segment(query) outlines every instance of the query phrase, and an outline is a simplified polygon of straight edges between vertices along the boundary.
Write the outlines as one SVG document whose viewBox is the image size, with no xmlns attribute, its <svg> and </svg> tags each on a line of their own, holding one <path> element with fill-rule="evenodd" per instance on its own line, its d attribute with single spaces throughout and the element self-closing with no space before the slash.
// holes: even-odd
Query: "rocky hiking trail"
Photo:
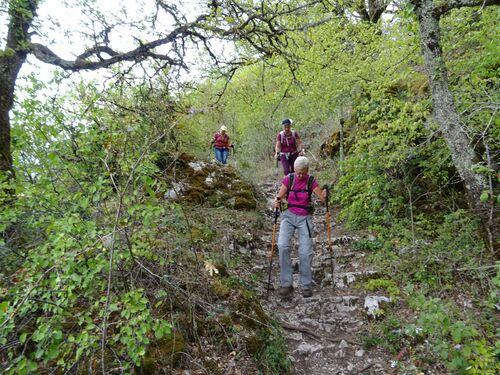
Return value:
<svg viewBox="0 0 500 375">
<path fill-rule="evenodd" d="M 255 270 L 265 274 L 266 278 L 262 282 L 262 305 L 269 315 L 278 321 L 283 328 L 288 349 L 288 354 L 292 364 L 293 374 L 300 375 L 365 374 L 394 374 L 390 355 L 378 350 L 364 350 L 362 346 L 363 333 L 370 323 L 370 315 L 377 309 L 379 301 L 389 300 L 387 296 L 372 294 L 360 287 L 359 282 L 370 277 L 374 277 L 374 272 L 367 267 L 364 260 L 365 254 L 361 251 L 354 251 L 352 246 L 356 238 L 343 233 L 337 224 L 335 213 L 331 217 L 331 247 L 329 246 L 328 233 L 325 220 L 326 208 L 317 202 L 313 220 L 314 224 L 313 297 L 303 298 L 298 285 L 298 242 L 295 235 L 292 245 L 292 259 L 294 266 L 294 295 L 285 299 L 278 295 L 279 281 L 279 269 L 277 251 L 273 260 L 271 286 L 268 297 L 267 288 L 269 263 L 268 256 L 271 248 L 272 236 L 273 212 L 271 206 L 268 211 L 269 233 L 264 233 L 261 239 L 264 246 L 258 246 L 255 255 Z M 265 183 L 260 187 L 266 197 L 273 197 L 279 189 L 279 181 Z M 276 242 L 279 229 L 279 219 L 276 234 Z M 332 275 L 332 252 L 333 254 L 333 278 Z"/>
</svg>

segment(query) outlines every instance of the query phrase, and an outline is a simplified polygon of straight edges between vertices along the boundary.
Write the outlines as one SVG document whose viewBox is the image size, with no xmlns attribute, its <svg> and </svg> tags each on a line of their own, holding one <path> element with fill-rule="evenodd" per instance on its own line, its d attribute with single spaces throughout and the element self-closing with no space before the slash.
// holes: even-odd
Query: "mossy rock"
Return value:
<svg viewBox="0 0 500 375">
<path fill-rule="evenodd" d="M 236 310 L 233 314 L 233 320 L 238 322 L 245 328 L 254 329 L 259 328 L 271 321 L 260 304 L 259 301 L 252 292 L 243 288 L 238 288 L 238 294 L 234 303 Z"/>
<path fill-rule="evenodd" d="M 179 200 L 183 202 L 195 205 L 201 205 L 213 207 L 222 207 L 233 208 L 237 210 L 253 210 L 257 207 L 256 193 L 255 188 L 242 179 L 237 170 L 230 166 L 222 166 L 218 164 L 195 160 L 190 154 L 181 154 L 175 159 L 168 155 L 159 155 L 157 165 L 162 168 L 167 185 L 180 184 L 181 188 Z M 169 196 L 167 191 L 164 196 Z"/>
<path fill-rule="evenodd" d="M 231 293 L 231 289 L 226 285 L 218 278 L 213 278 L 215 279 L 212 279 L 209 285 L 210 291 L 219 299 L 226 299 Z"/>
<path fill-rule="evenodd" d="M 340 150 L 341 146 L 341 141 L 340 132 L 341 131 L 337 130 L 330 134 L 328 139 L 324 141 L 320 148 L 321 155 L 325 157 L 333 158 L 339 155 Z M 344 153 L 347 154 L 354 143 L 354 141 L 351 137 L 351 132 L 349 128 L 352 123 L 352 120 L 346 120 L 340 119 L 344 124 Z"/>
<path fill-rule="evenodd" d="M 156 341 L 151 344 L 143 360 L 139 373 L 142 374 L 154 374 L 158 373 L 158 369 L 165 368 L 171 368 L 177 365 L 181 358 L 182 354 L 186 349 L 186 345 L 184 337 L 178 331 L 167 337 Z"/>
</svg>

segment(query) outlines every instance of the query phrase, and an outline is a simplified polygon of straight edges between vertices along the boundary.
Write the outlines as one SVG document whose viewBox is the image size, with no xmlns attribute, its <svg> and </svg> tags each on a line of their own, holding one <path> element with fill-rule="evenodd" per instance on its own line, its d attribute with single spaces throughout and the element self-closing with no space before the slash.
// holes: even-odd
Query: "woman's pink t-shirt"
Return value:
<svg viewBox="0 0 500 375">
<path fill-rule="evenodd" d="M 295 174 L 294 178 L 293 185 L 289 190 L 305 190 L 303 191 L 290 191 L 288 195 L 288 205 L 296 205 L 307 206 L 310 204 L 309 200 L 309 196 L 307 190 L 307 182 L 310 176 L 307 174 L 302 178 L 304 179 L 299 179 Z M 289 207 L 289 210 L 293 213 L 300 216 L 306 216 L 310 214 L 307 209 L 299 207 Z M 283 184 L 288 187 L 289 181 L 289 174 L 283 178 Z M 311 190 L 312 191 L 319 185 L 315 178 L 312 183 Z"/>
<path fill-rule="evenodd" d="M 281 152 L 286 153 L 292 152 L 296 152 L 297 150 L 296 140 L 301 138 L 300 137 L 297 132 L 291 132 L 288 134 L 284 134 L 283 138 L 283 142 L 281 142 L 281 131 L 277 136 L 276 140 L 281 143 Z"/>
</svg>

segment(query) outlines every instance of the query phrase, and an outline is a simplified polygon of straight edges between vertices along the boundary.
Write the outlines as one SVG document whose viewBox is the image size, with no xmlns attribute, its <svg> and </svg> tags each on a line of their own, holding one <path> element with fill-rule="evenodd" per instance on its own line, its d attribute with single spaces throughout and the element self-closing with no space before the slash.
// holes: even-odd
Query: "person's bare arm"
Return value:
<svg viewBox="0 0 500 375">
<path fill-rule="evenodd" d="M 313 191 L 318 197 L 321 201 L 321 202 L 325 202 L 326 196 L 326 190 L 323 189 L 318 185 Z"/>
<path fill-rule="evenodd" d="M 279 207 L 279 203 L 283 200 L 286 194 L 287 190 L 288 189 L 286 185 L 282 184 L 278 193 L 274 201 L 274 207 Z"/>
<path fill-rule="evenodd" d="M 277 158 L 277 157 L 281 151 L 281 145 L 279 140 L 277 140 L 275 144 L 275 158 Z"/>
<path fill-rule="evenodd" d="M 304 146 L 302 140 L 299 138 L 297 138 L 296 143 L 297 150 L 302 156 L 305 152 Z"/>
</svg>

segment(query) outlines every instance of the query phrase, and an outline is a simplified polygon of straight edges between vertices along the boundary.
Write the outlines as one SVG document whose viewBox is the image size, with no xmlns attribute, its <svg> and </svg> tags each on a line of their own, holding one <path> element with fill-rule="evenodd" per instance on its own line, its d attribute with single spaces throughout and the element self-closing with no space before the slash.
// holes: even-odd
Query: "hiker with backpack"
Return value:
<svg viewBox="0 0 500 375">
<path fill-rule="evenodd" d="M 313 228 L 312 215 L 313 211 L 312 200 L 312 193 L 316 194 L 322 202 L 325 202 L 326 191 L 321 189 L 316 179 L 308 174 L 309 168 L 309 161 L 305 156 L 300 156 L 295 160 L 294 167 L 295 172 L 285 176 L 273 205 L 275 207 L 280 207 L 280 203 L 286 198 L 287 208 L 281 216 L 278 244 L 280 271 L 280 288 L 278 292 L 280 296 L 285 297 L 290 296 L 293 292 L 292 265 L 290 251 L 290 244 L 295 231 L 298 230 L 299 248 L 299 271 L 300 275 L 299 284 L 303 297 L 312 297 L 312 273 L 311 266 L 313 254 Z"/>
<path fill-rule="evenodd" d="M 296 131 L 291 130 L 292 120 L 290 119 L 284 119 L 282 122 L 283 130 L 279 132 L 276 138 L 275 149 L 275 159 L 280 160 L 282 165 L 285 176 L 294 171 L 294 163 L 298 156 L 304 154 L 304 148 L 300 137 Z"/>
<path fill-rule="evenodd" d="M 229 152 L 229 147 L 234 149 L 234 145 L 230 144 L 230 139 L 227 133 L 227 127 L 223 125 L 219 128 L 221 129 L 215 133 L 212 139 L 211 144 L 213 143 L 216 160 L 224 165 L 227 164 L 227 159 Z"/>
</svg>

